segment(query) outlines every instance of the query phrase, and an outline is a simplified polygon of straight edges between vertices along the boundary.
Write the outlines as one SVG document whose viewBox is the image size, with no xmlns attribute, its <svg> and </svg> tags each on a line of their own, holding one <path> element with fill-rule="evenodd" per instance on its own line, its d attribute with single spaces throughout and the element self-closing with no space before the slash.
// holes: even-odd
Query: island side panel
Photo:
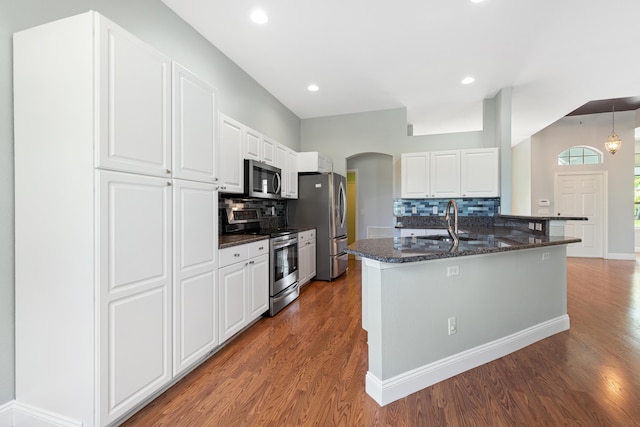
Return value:
<svg viewBox="0 0 640 427">
<path fill-rule="evenodd" d="M 383 381 L 511 335 L 567 314 L 566 291 L 566 245 L 530 249 L 412 263 L 388 263 L 366 260 L 367 276 L 366 290 L 368 309 L 367 321 L 369 352 L 369 373 Z M 456 316 L 457 334 L 448 335 L 448 317 Z M 457 267 L 459 275 L 447 276 L 448 267 Z"/>
</svg>

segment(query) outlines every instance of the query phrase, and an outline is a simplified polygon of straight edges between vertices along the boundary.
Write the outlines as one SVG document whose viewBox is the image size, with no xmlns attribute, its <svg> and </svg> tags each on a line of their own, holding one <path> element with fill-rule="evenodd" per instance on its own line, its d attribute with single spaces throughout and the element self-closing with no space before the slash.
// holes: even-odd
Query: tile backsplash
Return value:
<svg viewBox="0 0 640 427">
<path fill-rule="evenodd" d="M 261 228 L 266 229 L 270 229 L 282 227 L 286 226 L 286 201 L 282 200 L 258 199 L 232 199 L 220 197 L 218 201 L 220 213 L 219 218 L 219 229 L 222 233 L 224 220 L 221 218 L 226 214 L 225 209 L 229 207 L 259 209 L 261 216 Z"/>
<path fill-rule="evenodd" d="M 394 199 L 393 208 L 393 214 L 397 217 L 424 216 L 443 216 L 449 199 Z M 462 199 L 455 199 L 458 206 L 458 211 L 460 216 L 493 216 L 500 213 L 500 198 L 466 198 Z M 434 208 L 438 210 L 434 214 Z"/>
</svg>

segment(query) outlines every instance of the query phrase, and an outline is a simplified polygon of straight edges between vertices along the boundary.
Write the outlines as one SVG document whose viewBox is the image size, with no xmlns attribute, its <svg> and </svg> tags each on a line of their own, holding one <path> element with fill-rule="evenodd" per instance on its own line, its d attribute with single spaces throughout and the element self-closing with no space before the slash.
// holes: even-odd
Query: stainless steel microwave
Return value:
<svg viewBox="0 0 640 427">
<path fill-rule="evenodd" d="M 281 169 L 253 160 L 244 160 L 244 170 L 245 178 L 244 182 L 245 188 L 245 194 L 247 197 L 262 198 L 277 199 L 281 198 Z"/>
</svg>

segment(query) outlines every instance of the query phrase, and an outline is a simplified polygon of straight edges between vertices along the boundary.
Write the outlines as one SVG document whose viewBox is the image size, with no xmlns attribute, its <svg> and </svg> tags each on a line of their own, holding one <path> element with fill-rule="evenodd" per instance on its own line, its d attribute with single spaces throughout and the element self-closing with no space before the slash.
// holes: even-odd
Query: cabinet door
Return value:
<svg viewBox="0 0 640 427">
<path fill-rule="evenodd" d="M 461 192 L 463 197 L 497 197 L 500 195 L 499 186 L 499 148 L 489 148 L 487 149 L 476 149 L 462 150 L 461 155 Z"/>
<path fill-rule="evenodd" d="M 107 424 L 127 412 L 171 380 L 171 186 L 167 179 L 109 171 L 97 171 L 98 193 L 98 232 L 99 332 L 99 378 L 101 418 Z"/>
<path fill-rule="evenodd" d="M 297 152 L 287 148 L 285 168 L 283 172 L 283 179 L 287 184 L 287 189 L 286 198 L 294 199 L 298 199 L 298 169 Z"/>
<path fill-rule="evenodd" d="M 401 167 L 402 171 L 401 186 L 401 198 L 422 198 L 429 197 L 429 177 L 430 179 L 429 170 L 430 165 L 429 160 L 429 153 L 424 152 L 420 153 L 403 153 L 401 156 Z"/>
<path fill-rule="evenodd" d="M 243 124 L 221 114 L 219 125 L 219 162 L 218 166 L 219 188 L 220 192 L 227 193 L 242 193 L 244 189 L 243 164 L 244 140 Z"/>
<path fill-rule="evenodd" d="M 450 150 L 452 151 L 430 152 L 430 197 L 439 198 L 460 197 L 460 150 Z"/>
<path fill-rule="evenodd" d="M 245 327 L 248 322 L 247 307 L 247 270 L 248 261 L 238 263 L 219 269 L 220 335 L 220 342 L 221 344 Z"/>
<path fill-rule="evenodd" d="M 267 164 L 273 166 L 276 164 L 276 142 L 268 138 L 263 136 L 262 141 L 262 161 Z"/>
<path fill-rule="evenodd" d="M 165 177 L 171 176 L 171 61 L 105 18 L 100 17 L 98 22 L 99 50 L 99 81 L 98 92 L 99 130 L 97 167 Z"/>
<path fill-rule="evenodd" d="M 173 63 L 173 142 L 174 146 L 172 159 L 173 167 L 173 177 L 183 179 L 213 183 L 215 178 L 216 150 L 216 96 L 213 88 L 209 85 L 178 64 Z"/>
<path fill-rule="evenodd" d="M 269 309 L 269 256 L 267 254 L 249 259 L 248 286 L 248 310 L 249 316 L 248 321 L 258 318 Z"/>
<path fill-rule="evenodd" d="M 308 241 L 309 251 L 308 255 L 309 257 L 309 261 L 308 280 L 312 280 L 316 275 L 316 241 L 317 240 L 313 239 Z"/>
<path fill-rule="evenodd" d="M 255 160 L 262 161 L 262 136 L 256 131 L 252 129 L 246 127 L 244 128 L 245 134 L 245 145 L 244 158 L 249 159 Z"/>
<path fill-rule="evenodd" d="M 189 181 L 174 180 L 173 193 L 173 329 L 173 375 L 176 376 L 204 356 L 218 344 L 218 328 L 217 269 L 217 240 L 218 236 L 217 205 L 217 192 L 213 185 Z"/>
<path fill-rule="evenodd" d="M 303 242 L 301 238 L 299 241 L 298 258 L 299 266 L 298 264 L 299 284 L 300 286 L 304 285 L 308 280 L 310 270 L 309 259 L 309 250 L 308 241 Z"/>
</svg>

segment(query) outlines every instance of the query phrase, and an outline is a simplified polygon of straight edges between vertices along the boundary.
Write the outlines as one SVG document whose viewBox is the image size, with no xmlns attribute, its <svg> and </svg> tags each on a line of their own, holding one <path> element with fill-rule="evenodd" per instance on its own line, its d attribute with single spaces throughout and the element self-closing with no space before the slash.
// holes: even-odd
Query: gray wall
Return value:
<svg viewBox="0 0 640 427">
<path fill-rule="evenodd" d="M 367 237 L 367 226 L 380 226 L 391 227 L 395 226 L 393 211 L 393 158 L 389 155 L 374 153 L 365 153 L 347 159 L 347 166 L 349 170 L 357 170 L 357 222 L 358 227 L 356 239 L 362 239 Z"/>
<path fill-rule="evenodd" d="M 12 33 L 44 23 L 91 10 L 98 11 L 166 55 L 180 63 L 213 85 L 217 91 L 219 110 L 236 119 L 296 150 L 300 149 L 300 120 L 270 94 L 158 0 L 18 0 L 1 0 L 0 5 L 0 405 L 14 398 L 15 385 L 14 364 L 14 265 L 13 170 L 12 63 Z"/>
<path fill-rule="evenodd" d="M 565 117 L 531 137 L 530 157 L 531 177 L 531 206 L 532 214 L 537 214 L 537 202 L 541 199 L 551 200 L 550 212 L 554 213 L 554 180 L 556 172 L 608 171 L 608 198 L 605 203 L 608 208 L 608 253 L 615 256 L 619 254 L 633 256 L 634 250 L 633 234 L 634 226 L 633 218 L 634 170 L 634 140 L 635 111 L 615 112 L 616 132 L 623 141 L 622 149 L 613 156 L 604 150 L 604 142 L 611 131 L 611 113 Z M 599 165 L 561 166 L 557 165 L 557 154 L 574 145 L 589 145 L 604 152 L 604 163 Z"/>
</svg>

